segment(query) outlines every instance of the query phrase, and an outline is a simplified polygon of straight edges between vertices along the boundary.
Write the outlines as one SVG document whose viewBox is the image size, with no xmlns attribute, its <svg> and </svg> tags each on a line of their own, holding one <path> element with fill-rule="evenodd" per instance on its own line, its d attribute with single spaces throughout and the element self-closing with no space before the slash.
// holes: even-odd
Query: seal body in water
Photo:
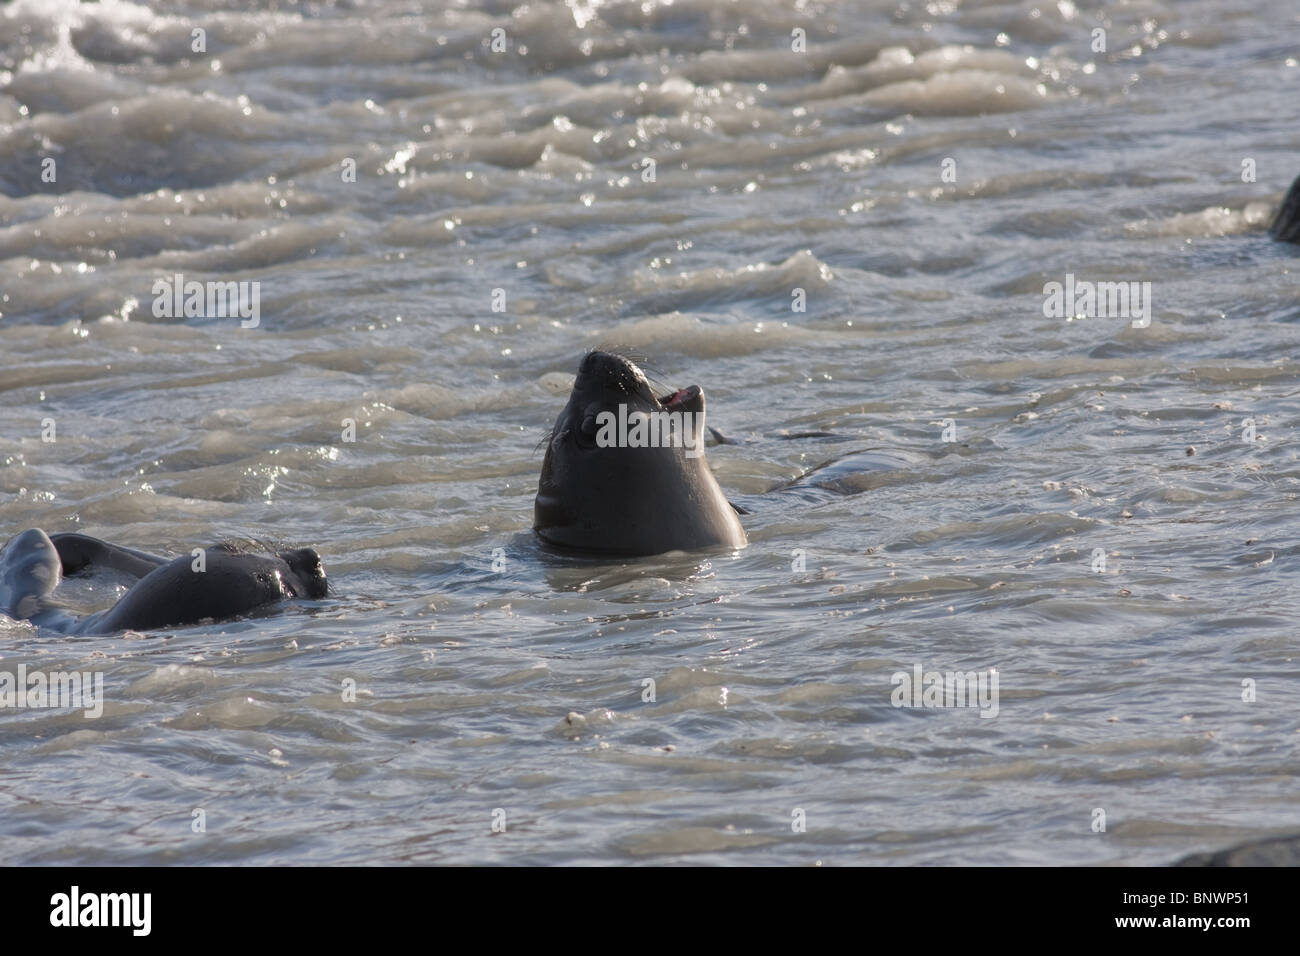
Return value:
<svg viewBox="0 0 1300 956">
<path fill-rule="evenodd" d="M 1296 178 L 1286 195 L 1270 227 L 1269 234 L 1275 240 L 1292 243 L 1300 243 L 1300 177 Z"/>
<path fill-rule="evenodd" d="M 550 434 L 535 502 L 534 531 L 545 543 L 595 555 L 648 556 L 676 550 L 733 549 L 746 546 L 747 538 L 734 509 L 723 494 L 704 457 L 705 392 L 696 385 L 657 398 L 642 370 L 630 360 L 612 352 L 592 351 L 582 359 L 569 400 Z"/>
<path fill-rule="evenodd" d="M 322 598 L 329 588 L 317 553 L 311 549 L 286 550 L 274 555 L 249 552 L 229 544 L 204 549 L 201 562 L 196 555 L 170 559 L 119 547 L 82 534 L 59 534 L 51 538 L 37 528 L 15 535 L 0 552 L 0 612 L 67 634 L 97 634 L 150 629 L 230 619 L 294 598 Z M 52 599 L 64 574 L 72 574 L 89 567 L 111 569 L 139 579 L 116 604 L 104 611 L 81 618 L 62 609 Z"/>
<path fill-rule="evenodd" d="M 1254 841 L 1218 851 L 1195 854 L 1184 858 L 1172 864 L 1181 867 L 1300 867 L 1300 835 L 1288 835 Z"/>
</svg>

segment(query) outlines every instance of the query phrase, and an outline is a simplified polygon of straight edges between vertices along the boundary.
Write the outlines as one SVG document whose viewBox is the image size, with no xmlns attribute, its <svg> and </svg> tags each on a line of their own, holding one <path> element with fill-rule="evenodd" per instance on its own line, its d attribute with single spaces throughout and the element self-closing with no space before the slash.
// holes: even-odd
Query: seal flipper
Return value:
<svg viewBox="0 0 1300 956">
<path fill-rule="evenodd" d="M 71 575 L 91 565 L 119 571 L 140 579 L 157 568 L 168 563 L 169 559 L 122 547 L 79 533 L 57 533 L 50 538 L 57 550 L 64 575 Z"/>
<path fill-rule="evenodd" d="M 1300 177 L 1296 178 L 1282 202 L 1269 231 L 1270 236 L 1275 240 L 1291 243 L 1300 243 Z"/>
<path fill-rule="evenodd" d="M 48 536 L 41 529 L 31 529 L 14 536 L 0 551 L 0 611 L 15 619 L 28 620 L 44 609 L 46 600 L 53 592 L 61 580 L 61 563 L 58 551 Z"/>
</svg>

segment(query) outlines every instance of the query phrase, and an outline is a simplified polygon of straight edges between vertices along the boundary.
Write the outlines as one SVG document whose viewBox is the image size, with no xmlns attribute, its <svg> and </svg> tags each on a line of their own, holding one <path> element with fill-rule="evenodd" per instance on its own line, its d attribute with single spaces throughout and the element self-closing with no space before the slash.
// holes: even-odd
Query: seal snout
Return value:
<svg viewBox="0 0 1300 956">
<path fill-rule="evenodd" d="M 649 393 L 649 383 L 643 371 L 631 360 L 616 353 L 595 350 L 586 354 L 580 364 L 575 381 L 575 392 L 595 387 L 605 391 L 616 391 L 626 394 Z"/>
<path fill-rule="evenodd" d="M 619 355 L 613 353 L 596 350 L 586 354 L 580 364 L 577 374 L 579 379 L 590 378 L 598 381 L 613 376 L 628 373 L 634 366 L 630 361 Z"/>
</svg>

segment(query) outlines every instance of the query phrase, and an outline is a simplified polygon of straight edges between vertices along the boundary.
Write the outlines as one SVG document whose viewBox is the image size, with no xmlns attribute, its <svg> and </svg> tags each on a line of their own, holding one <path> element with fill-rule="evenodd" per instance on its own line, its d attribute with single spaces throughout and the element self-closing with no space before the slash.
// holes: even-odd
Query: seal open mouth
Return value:
<svg viewBox="0 0 1300 956">
<path fill-rule="evenodd" d="M 661 406 L 667 410 L 684 410 L 700 396 L 701 390 L 698 385 L 693 385 L 678 390 L 668 395 L 657 399 Z"/>
</svg>

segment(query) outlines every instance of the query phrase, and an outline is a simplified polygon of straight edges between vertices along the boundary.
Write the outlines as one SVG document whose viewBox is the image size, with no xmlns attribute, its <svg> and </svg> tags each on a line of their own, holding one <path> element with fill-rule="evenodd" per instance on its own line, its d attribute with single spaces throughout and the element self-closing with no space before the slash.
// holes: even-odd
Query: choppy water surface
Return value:
<svg viewBox="0 0 1300 956">
<path fill-rule="evenodd" d="M 100 670 L 108 699 L 98 721 L 62 709 L 0 713 L 0 825 L 5 863 L 1156 863 L 1300 825 L 1297 600 L 1300 381 L 1296 250 L 1267 239 L 1267 217 L 1300 167 L 1300 22 L 1292 2 L 614 2 L 277 4 L 14 0 L 0 11 L 0 536 L 38 525 L 175 554 L 231 536 L 318 547 L 336 592 L 329 600 L 253 620 L 115 637 L 68 638 L 0 622 L 0 668 Z M 585 349 L 615 343 L 648 356 L 667 383 L 704 385 L 712 424 L 736 442 L 709 451 L 723 489 L 748 509 L 749 548 L 734 554 L 599 564 L 547 556 L 529 533 L 544 436 Z M 174 276 L 261 282 L 261 323 L 154 317 L 154 282 Z M 1066 278 L 1152 282 L 1153 321 L 1047 318 L 1042 289 Z M 998 668 L 1000 712 L 892 707 L 893 673 Z M 121 591 L 111 578 L 68 588 L 83 607 L 104 607 Z"/>
</svg>

